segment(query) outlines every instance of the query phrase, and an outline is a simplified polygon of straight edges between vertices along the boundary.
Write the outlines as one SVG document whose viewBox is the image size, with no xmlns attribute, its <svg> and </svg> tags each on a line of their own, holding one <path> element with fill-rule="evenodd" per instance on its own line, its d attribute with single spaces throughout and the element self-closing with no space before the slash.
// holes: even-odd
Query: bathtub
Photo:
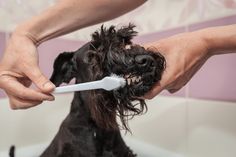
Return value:
<svg viewBox="0 0 236 157">
<path fill-rule="evenodd" d="M 218 153 L 229 155 L 226 157 L 235 156 L 236 154 L 235 149 L 233 149 L 236 145 L 236 139 L 235 132 L 233 132 L 229 135 L 224 129 L 224 127 L 232 131 L 236 128 L 236 124 L 229 122 L 229 119 L 236 118 L 236 104 L 231 102 L 220 102 L 194 99 L 188 99 L 179 97 L 159 96 L 150 101 L 147 101 L 148 107 L 148 112 L 144 115 L 135 117 L 129 124 L 133 134 L 121 132 L 128 146 L 141 157 L 185 157 L 189 156 L 214 157 L 221 155 Z M 56 95 L 56 100 L 53 102 L 46 102 L 41 105 L 28 110 L 20 110 L 14 111 L 9 108 L 7 99 L 0 99 L 0 128 L 1 132 L 0 137 L 0 157 L 8 157 L 8 152 L 11 145 L 16 145 L 16 157 L 34 157 L 39 156 L 48 145 L 56 134 L 61 123 L 68 113 L 73 95 L 71 94 Z M 213 141 L 207 141 L 208 138 L 212 138 L 221 139 L 221 144 L 217 145 L 217 142 Z M 202 121 L 211 120 L 208 125 L 203 123 L 197 123 L 200 118 Z M 224 110 L 220 112 L 222 103 L 224 107 L 229 106 L 228 110 Z M 211 147 L 212 143 L 214 146 L 224 146 L 224 148 L 220 148 L 217 150 L 213 150 L 217 147 Z M 214 125 L 211 123 L 219 121 L 219 118 L 222 122 Z M 221 113 L 220 117 L 215 115 L 215 113 Z M 209 149 L 205 151 L 204 150 L 207 146 Z M 201 113 L 200 111 L 208 112 L 206 113 Z M 216 117 L 213 121 L 212 116 Z M 201 109 L 197 108 L 201 105 Z M 227 124 L 224 123 L 228 120 Z M 210 112 L 213 112 L 211 116 Z"/>
</svg>

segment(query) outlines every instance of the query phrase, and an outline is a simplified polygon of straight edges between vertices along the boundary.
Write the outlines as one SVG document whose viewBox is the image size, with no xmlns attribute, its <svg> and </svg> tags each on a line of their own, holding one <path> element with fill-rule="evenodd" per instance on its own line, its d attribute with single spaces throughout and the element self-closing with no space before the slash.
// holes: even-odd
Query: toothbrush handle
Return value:
<svg viewBox="0 0 236 157">
<path fill-rule="evenodd" d="M 53 92 L 54 93 L 65 93 L 67 92 L 82 91 L 96 89 L 101 89 L 102 87 L 102 83 L 103 83 L 100 79 L 99 81 L 95 81 L 91 82 L 83 83 L 72 85 L 65 86 L 61 87 L 57 87 Z"/>
</svg>

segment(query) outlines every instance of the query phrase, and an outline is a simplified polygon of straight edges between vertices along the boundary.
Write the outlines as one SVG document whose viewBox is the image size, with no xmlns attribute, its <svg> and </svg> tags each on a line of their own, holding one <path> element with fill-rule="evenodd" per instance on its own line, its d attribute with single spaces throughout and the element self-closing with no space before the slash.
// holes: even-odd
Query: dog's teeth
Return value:
<svg viewBox="0 0 236 157">
<path fill-rule="evenodd" d="M 135 83 L 138 83 L 141 79 L 141 77 L 140 76 L 136 76 L 133 78 Z"/>
<path fill-rule="evenodd" d="M 132 77 L 134 78 L 131 78 L 132 82 L 135 82 L 136 81 L 136 77 Z"/>
<path fill-rule="evenodd" d="M 131 83 L 131 79 L 129 77 L 127 80 L 127 84 L 130 85 Z"/>
<path fill-rule="evenodd" d="M 139 81 L 143 80 L 142 79 L 141 75 L 140 77 L 139 75 Z"/>
<path fill-rule="evenodd" d="M 131 45 L 127 45 L 126 44 L 125 49 L 131 49 Z"/>
<path fill-rule="evenodd" d="M 140 82 L 142 77 L 141 76 L 137 76 L 129 77 L 131 76 L 126 76 L 127 84 L 128 85 L 132 85 L 134 83 L 139 83 Z"/>
</svg>

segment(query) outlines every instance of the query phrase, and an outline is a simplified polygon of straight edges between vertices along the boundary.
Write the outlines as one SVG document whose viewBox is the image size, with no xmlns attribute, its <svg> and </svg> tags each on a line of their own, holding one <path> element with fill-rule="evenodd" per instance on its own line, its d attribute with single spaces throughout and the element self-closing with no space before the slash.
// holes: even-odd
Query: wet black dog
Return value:
<svg viewBox="0 0 236 157">
<path fill-rule="evenodd" d="M 122 127 L 129 131 L 127 120 L 135 115 L 141 114 L 145 111 L 146 107 L 144 100 L 138 98 L 146 93 L 157 82 L 161 79 L 161 75 L 165 67 L 165 59 L 158 52 L 154 52 L 150 50 L 146 50 L 141 46 L 132 44 L 131 40 L 137 33 L 133 30 L 134 26 L 130 24 L 117 30 L 112 26 L 108 29 L 101 27 L 101 30 L 92 34 L 92 40 L 75 52 L 64 52 L 57 57 L 54 63 L 54 69 L 51 80 L 57 87 L 62 83 L 69 83 L 74 77 L 77 83 L 98 80 L 110 75 L 115 74 L 120 76 L 126 78 L 127 82 L 126 86 L 117 90 L 112 91 L 98 90 L 91 91 L 75 92 L 71 107 L 70 113 L 63 122 L 59 131 L 49 146 L 40 157 L 132 157 L 136 156 L 126 145 L 121 136 L 119 129 Z M 121 127 L 117 122 L 117 117 L 119 117 L 121 122 Z"/>
</svg>

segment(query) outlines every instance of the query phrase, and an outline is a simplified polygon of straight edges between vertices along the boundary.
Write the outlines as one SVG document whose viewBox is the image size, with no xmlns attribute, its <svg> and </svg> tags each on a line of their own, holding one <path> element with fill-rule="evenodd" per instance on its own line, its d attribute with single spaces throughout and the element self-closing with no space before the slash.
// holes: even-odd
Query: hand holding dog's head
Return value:
<svg viewBox="0 0 236 157">
<path fill-rule="evenodd" d="M 54 71 L 50 80 L 57 86 L 64 82 L 67 83 L 73 78 L 75 78 L 77 83 L 92 81 L 101 79 L 112 74 L 115 74 L 120 76 L 126 78 L 127 82 L 126 86 L 117 90 L 107 92 L 109 91 L 100 90 L 90 91 L 90 97 L 87 98 L 91 100 L 88 105 L 92 117 L 98 125 L 107 129 L 117 129 L 118 125 L 116 121 L 116 114 L 120 117 L 122 123 L 125 129 L 128 129 L 127 124 L 128 118 L 141 113 L 146 109 L 145 101 L 138 98 L 143 95 L 152 88 L 153 85 L 161 79 L 161 75 L 165 67 L 165 60 L 163 56 L 157 52 L 154 52 L 150 50 L 146 50 L 141 46 L 132 44 L 131 39 L 137 34 L 133 29 L 134 25 L 130 25 L 117 30 L 112 26 L 108 29 L 102 27 L 100 32 L 95 32 L 92 36 L 92 40 L 75 52 L 64 52 L 58 56 L 54 63 Z M 135 105 L 131 102 L 135 100 L 139 101 Z"/>
</svg>

